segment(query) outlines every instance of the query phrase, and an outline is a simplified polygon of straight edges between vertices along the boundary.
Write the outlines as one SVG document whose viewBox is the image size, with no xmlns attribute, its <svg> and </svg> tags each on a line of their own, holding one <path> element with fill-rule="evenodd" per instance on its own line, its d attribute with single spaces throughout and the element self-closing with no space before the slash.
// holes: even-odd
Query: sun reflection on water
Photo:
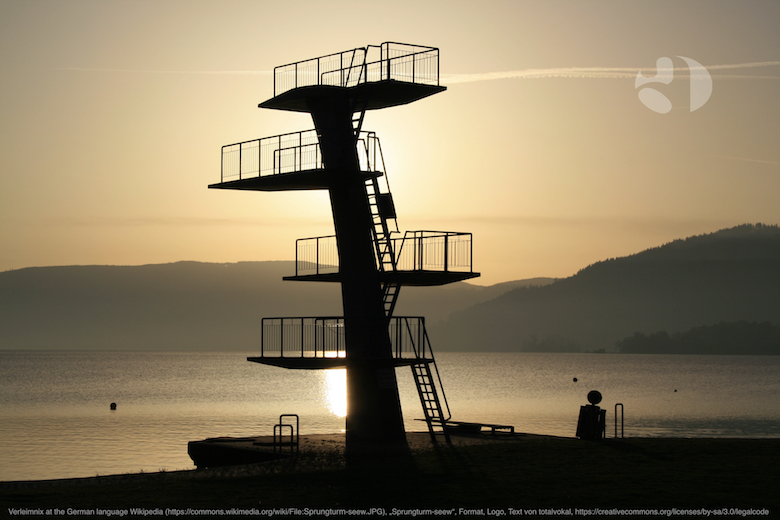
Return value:
<svg viewBox="0 0 780 520">
<path fill-rule="evenodd" d="M 333 369 L 329 370 L 325 370 L 325 386 L 327 407 L 330 413 L 339 417 L 346 417 L 347 413 L 347 392 L 346 369 Z"/>
</svg>

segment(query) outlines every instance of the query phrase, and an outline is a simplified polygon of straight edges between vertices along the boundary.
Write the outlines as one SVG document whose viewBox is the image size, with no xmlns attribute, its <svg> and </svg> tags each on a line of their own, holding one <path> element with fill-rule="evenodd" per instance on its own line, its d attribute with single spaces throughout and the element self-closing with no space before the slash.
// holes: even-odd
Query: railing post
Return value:
<svg viewBox="0 0 780 520">
<path fill-rule="evenodd" d="M 448 250 L 448 246 L 449 246 L 448 242 L 449 234 L 445 232 L 444 239 L 444 272 L 448 272 L 448 255 L 449 251 Z"/>
<path fill-rule="evenodd" d="M 315 274 L 317 275 L 319 274 L 320 258 L 319 259 L 320 252 L 320 248 L 319 243 L 320 237 L 315 238 Z"/>
<path fill-rule="evenodd" d="M 280 318 L 280 337 L 279 341 L 280 347 L 280 357 L 284 357 L 284 318 Z"/>
<path fill-rule="evenodd" d="M 417 267 L 421 270 L 423 270 L 424 254 L 424 248 L 423 235 L 418 236 L 419 246 L 419 263 Z"/>
<path fill-rule="evenodd" d="M 624 438 L 624 409 L 622 403 L 615 403 L 615 413 L 614 411 L 615 418 L 615 433 L 614 435 L 617 439 L 617 416 L 618 406 L 620 407 L 621 423 L 621 438 Z"/>
<path fill-rule="evenodd" d="M 473 272 L 473 242 L 471 234 L 469 234 L 469 272 Z"/>
</svg>

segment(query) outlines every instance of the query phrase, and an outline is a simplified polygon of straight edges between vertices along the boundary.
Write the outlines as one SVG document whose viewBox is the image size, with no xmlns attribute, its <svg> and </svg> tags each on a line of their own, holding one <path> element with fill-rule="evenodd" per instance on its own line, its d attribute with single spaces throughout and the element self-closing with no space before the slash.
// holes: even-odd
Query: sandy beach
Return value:
<svg viewBox="0 0 780 520">
<path fill-rule="evenodd" d="M 776 486 L 780 478 L 780 439 L 676 438 L 631 438 L 594 441 L 526 434 L 452 436 L 452 445 L 433 444 L 427 431 L 408 433 L 412 462 L 389 462 L 348 468 L 344 462 L 344 434 L 302 435 L 298 457 L 251 465 L 54 480 L 0 483 L 1 512 L 76 507 L 92 511 L 92 518 L 103 508 L 145 508 L 162 512 L 168 509 L 195 510 L 245 508 L 259 515 L 305 516 L 313 508 L 353 511 L 362 508 L 384 508 L 388 511 L 406 508 L 447 508 L 451 511 L 491 508 L 507 513 L 524 509 L 529 512 L 552 508 L 582 508 L 593 511 L 597 508 L 622 508 L 635 513 L 642 508 L 706 509 L 726 517 L 742 517 L 745 511 L 758 511 L 767 518 L 780 512 Z"/>
</svg>

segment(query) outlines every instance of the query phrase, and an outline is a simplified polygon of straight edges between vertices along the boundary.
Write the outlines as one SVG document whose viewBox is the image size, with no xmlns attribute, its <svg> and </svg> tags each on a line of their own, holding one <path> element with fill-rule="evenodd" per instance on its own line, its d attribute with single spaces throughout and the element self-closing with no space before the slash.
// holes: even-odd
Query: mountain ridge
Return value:
<svg viewBox="0 0 780 520">
<path fill-rule="evenodd" d="M 283 277 L 294 272 L 295 263 L 291 261 L 216 263 L 181 261 L 167 264 L 149 264 L 138 266 L 57 266 L 24 268 L 0 273 L 0 349 L 219 350 L 259 350 L 260 318 L 287 316 L 334 316 L 342 314 L 339 284 L 284 281 Z M 444 320 L 449 313 L 476 302 L 484 301 L 526 282 L 515 281 L 484 287 L 462 282 L 435 288 L 405 287 L 397 307 L 397 314 L 427 316 L 428 322 Z M 534 279 L 534 283 L 543 283 L 552 279 Z"/>
<path fill-rule="evenodd" d="M 618 342 L 637 333 L 648 334 L 663 330 L 672 335 L 721 322 L 777 322 L 780 311 L 780 229 L 777 225 L 747 224 L 711 233 L 680 239 L 630 255 L 596 262 L 563 279 L 540 278 L 501 283 L 485 287 L 462 282 L 438 287 L 403 287 L 395 315 L 425 315 L 434 351 L 614 351 Z M 0 272 L 0 349 L 229 350 L 253 351 L 259 348 L 260 321 L 262 317 L 342 315 L 339 284 L 283 281 L 282 277 L 294 272 L 294 261 L 216 263 L 182 262 L 136 266 L 66 266 L 36 267 Z"/>
<path fill-rule="evenodd" d="M 776 321 L 780 313 L 780 227 L 747 224 L 709 234 L 678 240 L 625 257 L 601 261 L 582 269 L 575 274 L 544 287 L 517 288 L 494 299 L 453 314 L 446 322 L 437 325 L 432 333 L 449 350 L 523 351 L 543 340 L 549 340 L 552 346 L 569 345 L 569 350 L 613 350 L 616 342 L 636 332 L 668 331 L 673 333 L 722 321 Z"/>
</svg>

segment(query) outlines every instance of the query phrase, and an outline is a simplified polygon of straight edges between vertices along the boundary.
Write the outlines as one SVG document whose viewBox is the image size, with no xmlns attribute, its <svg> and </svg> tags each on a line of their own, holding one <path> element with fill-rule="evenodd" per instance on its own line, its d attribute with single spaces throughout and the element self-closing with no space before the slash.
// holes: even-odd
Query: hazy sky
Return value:
<svg viewBox="0 0 780 520">
<path fill-rule="evenodd" d="M 482 272 L 481 285 L 537 276 L 564 277 L 597 260 L 630 254 L 671 240 L 750 222 L 780 224 L 780 1 L 583 1 L 353 2 L 293 1 L 61 1 L 1 0 L 0 13 L 0 270 L 44 265 L 161 263 L 182 260 L 221 262 L 293 259 L 295 239 L 333 233 L 328 200 L 324 192 L 267 193 L 209 190 L 206 185 L 219 182 L 221 145 L 312 128 L 309 115 L 258 109 L 256 104 L 272 97 L 272 67 L 369 44 L 395 41 L 440 47 L 443 93 L 407 106 L 368 113 L 363 127 L 379 135 L 402 229 L 465 231 L 474 233 L 474 268 Z M 705 104 L 691 113 L 689 71 L 682 56 L 700 62 L 712 76 L 712 94 Z M 674 81 L 636 86 L 637 72 L 655 76 L 657 58 L 673 60 Z M 673 109 L 662 115 L 644 105 L 638 93 L 647 86 L 671 101 Z"/>
</svg>

